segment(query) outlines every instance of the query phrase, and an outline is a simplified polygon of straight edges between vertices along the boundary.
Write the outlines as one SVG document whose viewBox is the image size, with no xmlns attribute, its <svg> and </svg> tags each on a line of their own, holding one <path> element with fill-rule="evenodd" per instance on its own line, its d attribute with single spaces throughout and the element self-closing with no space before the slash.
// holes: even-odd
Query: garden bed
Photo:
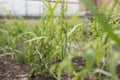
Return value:
<svg viewBox="0 0 120 80">
<path fill-rule="evenodd" d="M 29 74 L 30 70 L 28 66 L 25 64 L 18 64 L 15 59 L 11 59 L 13 58 L 9 55 L 4 56 L 1 54 L 0 53 L 1 58 L 0 56 L 0 79 L 3 80 L 56 80 L 55 78 L 51 76 L 46 76 L 48 75 L 44 76 L 39 77 L 41 76 L 37 76 L 33 78 L 31 78 Z M 84 59 L 82 58 L 84 57 L 77 57 L 72 59 L 73 65 L 79 67 L 77 66 L 81 67 L 79 66 L 85 67 L 86 64 Z M 63 80 L 72 80 L 72 77 L 67 75 L 67 74 L 63 75 L 62 74 Z M 120 78 L 120 65 L 118 65 L 117 68 L 117 73 Z M 80 71 L 81 70 L 76 68 L 73 72 L 76 73 Z M 85 80 L 89 80 L 90 79 L 86 77 Z M 103 77 L 103 80 L 105 76 L 104 75 L 100 76 Z M 92 80 L 96 80 L 98 79 L 94 79 Z"/>
<path fill-rule="evenodd" d="M 16 60 L 11 58 L 13 57 L 10 55 L 8 55 L 0 54 L 0 79 L 3 80 L 57 80 L 55 78 L 51 76 L 46 76 L 48 75 L 44 76 L 39 77 L 41 76 L 35 76 L 34 78 L 30 77 L 30 71 L 29 67 L 25 64 L 18 64 Z M 85 66 L 85 60 L 81 57 L 75 57 L 77 58 L 73 58 L 72 61 L 74 66 L 83 66 L 81 67 Z M 64 80 L 71 80 L 72 78 L 73 77 L 66 75 L 68 74 L 63 74 L 62 77 Z M 75 75 L 76 72 L 79 72 L 79 68 L 78 70 L 77 67 L 75 71 L 73 71 Z M 57 61 L 56 63 L 58 63 Z"/>
<path fill-rule="evenodd" d="M 29 73 L 29 69 L 28 69 L 27 65 L 22 65 L 24 64 L 20 65 L 21 64 L 16 63 L 16 61 L 11 59 L 11 56 L 3 56 L 1 57 L 0 58 L 0 79 L 3 80 L 28 80 L 29 78 L 28 73 L 29 75 L 28 71 Z"/>
</svg>

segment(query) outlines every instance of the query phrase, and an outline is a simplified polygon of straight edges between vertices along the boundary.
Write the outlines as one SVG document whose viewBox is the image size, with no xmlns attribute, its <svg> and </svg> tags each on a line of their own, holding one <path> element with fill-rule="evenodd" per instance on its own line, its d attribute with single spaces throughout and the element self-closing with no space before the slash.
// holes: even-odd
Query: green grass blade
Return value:
<svg viewBox="0 0 120 80">
<path fill-rule="evenodd" d="M 68 37 L 76 30 L 74 29 L 78 29 L 76 28 L 83 25 L 84 24 L 79 24 L 75 26 L 68 32 L 67 37 Z"/>
<path fill-rule="evenodd" d="M 46 38 L 48 37 L 41 36 L 43 37 L 39 37 L 35 38 L 25 41 L 25 43 L 30 42 L 41 39 Z"/>
<path fill-rule="evenodd" d="M 119 40 L 118 36 L 116 36 L 113 32 L 112 26 L 113 28 L 112 24 L 109 24 L 109 19 L 106 18 L 100 14 L 100 13 L 94 5 L 88 0 L 82 0 L 82 1 L 92 13 L 95 17 L 98 22 L 103 26 L 103 28 L 108 34 L 116 43 L 120 48 L 120 38 Z"/>
</svg>

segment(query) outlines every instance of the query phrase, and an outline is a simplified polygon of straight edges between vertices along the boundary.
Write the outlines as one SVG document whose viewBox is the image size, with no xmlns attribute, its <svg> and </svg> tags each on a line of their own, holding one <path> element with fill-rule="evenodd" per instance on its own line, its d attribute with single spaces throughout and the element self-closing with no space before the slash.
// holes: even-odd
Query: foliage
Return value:
<svg viewBox="0 0 120 80">
<path fill-rule="evenodd" d="M 27 64 L 29 65 L 31 70 L 30 74 L 32 77 L 39 76 L 53 76 L 58 80 L 64 80 L 62 76 L 63 74 L 67 74 L 70 76 L 72 75 L 73 80 L 77 80 L 79 79 L 84 80 L 87 76 L 90 80 L 95 79 L 103 80 L 102 79 L 104 78 L 100 77 L 104 74 L 106 77 L 103 79 L 107 80 L 110 78 L 113 80 L 117 80 L 118 78 L 116 72 L 116 67 L 118 63 L 119 57 L 119 50 L 120 44 L 119 33 L 120 35 L 119 29 L 120 31 L 119 24 L 119 19 L 116 20 L 116 17 L 114 17 L 114 12 L 113 12 L 118 2 L 116 0 L 114 6 L 104 14 L 108 14 L 106 15 L 101 15 L 101 12 L 98 11 L 89 1 L 90 0 L 82 0 L 83 2 L 88 8 L 92 13 L 94 18 L 93 22 L 91 24 L 91 21 L 86 21 L 75 16 L 69 19 L 64 18 L 64 15 L 67 11 L 67 7 L 64 3 L 64 9 L 63 7 L 59 16 L 58 17 L 60 18 L 54 18 L 56 9 L 58 8 L 58 2 L 56 2 L 54 6 L 50 4 L 51 3 L 45 1 L 44 3 L 46 6 L 46 12 L 41 20 L 41 22 L 39 22 L 40 26 L 28 25 L 24 22 L 25 20 L 21 18 L 20 20 L 15 19 L 13 20 L 13 24 L 7 24 L 3 23 L 0 27 L 0 51 L 5 52 L 3 53 L 9 52 L 13 52 L 14 54 L 14 58 L 21 64 Z M 77 56 L 82 56 L 85 60 L 86 61 L 86 65 L 78 72 L 74 75 L 71 73 L 76 69 L 71 60 Z M 107 66 L 108 70 L 107 72 L 106 68 Z M 79 67 L 78 65 L 77 68 Z"/>
</svg>

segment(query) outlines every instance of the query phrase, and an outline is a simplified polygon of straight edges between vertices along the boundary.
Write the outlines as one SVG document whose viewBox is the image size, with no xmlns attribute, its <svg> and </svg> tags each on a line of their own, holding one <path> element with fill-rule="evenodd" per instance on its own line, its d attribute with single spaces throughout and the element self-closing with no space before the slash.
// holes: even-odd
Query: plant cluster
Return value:
<svg viewBox="0 0 120 80">
<path fill-rule="evenodd" d="M 119 1 L 115 0 L 115 2 L 114 7 L 107 11 L 109 13 L 105 13 L 105 15 L 101 15 L 100 11 L 97 10 L 89 1 L 90 0 L 82 0 L 83 2 L 88 8 L 92 13 L 94 18 L 93 22 L 91 24 L 91 21 L 86 21 L 82 19 L 77 18 L 77 16 L 73 16 L 71 19 L 65 19 L 64 16 L 67 10 L 67 7 L 64 2 L 64 9 L 63 7 L 59 16 L 58 17 L 60 18 L 54 18 L 56 9 L 58 8 L 58 2 L 55 3 L 53 7 L 50 3 L 45 1 L 46 8 L 47 8 L 46 12 L 42 18 L 40 23 L 40 26 L 32 26 L 25 24 L 23 19 L 18 20 L 14 19 L 13 24 L 8 24 L 0 25 L 0 51 L 4 52 L 4 53 L 8 52 L 12 52 L 14 57 L 19 63 L 24 64 L 28 64 L 28 67 L 29 65 L 31 70 L 30 73 L 31 77 L 40 76 L 53 76 L 58 80 L 66 80 L 62 76 L 66 73 L 71 79 L 75 80 L 82 79 L 80 80 L 85 80 L 85 78 L 89 78 L 91 80 L 95 79 L 102 80 L 110 80 L 108 79 L 115 80 L 119 80 L 118 75 L 116 71 L 116 68 L 118 64 L 120 58 L 119 54 L 120 40 L 119 33 L 120 35 L 120 29 L 119 27 L 120 25 L 118 17 L 119 15 L 113 15 L 115 14 L 114 10 L 118 2 Z M 75 66 L 73 61 L 72 60 L 80 55 L 85 61 L 85 65 L 83 66 Z M 76 68 L 80 70 L 76 72 L 75 73 Z"/>
</svg>

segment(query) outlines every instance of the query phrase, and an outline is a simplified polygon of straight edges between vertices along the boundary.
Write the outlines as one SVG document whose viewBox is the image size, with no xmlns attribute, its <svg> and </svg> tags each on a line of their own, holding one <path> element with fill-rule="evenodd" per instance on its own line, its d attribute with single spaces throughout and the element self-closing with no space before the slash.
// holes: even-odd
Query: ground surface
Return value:
<svg viewBox="0 0 120 80">
<path fill-rule="evenodd" d="M 40 77 L 30 78 L 29 73 L 29 69 L 27 65 L 23 65 L 22 63 L 22 65 L 18 64 L 15 60 L 11 59 L 11 56 L 9 55 L 5 56 L 2 54 L 0 54 L 0 80 L 56 80 L 54 78 L 50 77 Z"/>
<path fill-rule="evenodd" d="M 21 65 L 17 63 L 14 59 L 12 59 L 10 55 L 4 56 L 4 54 L 0 54 L 0 80 L 57 80 L 52 77 L 40 77 L 30 78 L 29 75 L 29 70 L 27 65 L 22 65 L 24 64 Z M 85 64 L 83 59 L 81 58 L 77 58 L 72 60 L 73 61 L 75 66 L 84 66 Z M 63 75 L 64 79 L 67 80 L 68 80 L 68 79 L 67 75 Z"/>
<path fill-rule="evenodd" d="M 52 77 L 40 77 L 30 78 L 29 75 L 29 69 L 27 65 L 23 65 L 22 63 L 22 65 L 18 64 L 15 60 L 11 59 L 11 56 L 7 55 L 8 56 L 3 56 L 3 54 L 0 54 L 0 80 L 57 80 Z M 72 60 L 73 64 L 73 65 L 78 66 L 85 66 L 85 60 L 81 57 L 77 57 Z M 71 80 L 71 78 L 70 78 L 65 75 L 64 74 L 64 79 L 67 80 Z M 117 70 L 118 74 L 120 74 L 120 65 L 118 65 Z M 77 71 L 77 68 L 75 72 L 80 72 L 78 71 L 80 70 Z M 84 80 L 90 80 L 88 78 Z M 95 80 L 97 80 L 96 78 Z"/>
<path fill-rule="evenodd" d="M 11 59 L 11 56 L 3 56 L 1 57 L 0 58 L 0 80 L 28 80 L 29 79 L 28 74 L 28 67 L 25 65 L 20 65 L 16 63 L 16 61 Z"/>
</svg>

